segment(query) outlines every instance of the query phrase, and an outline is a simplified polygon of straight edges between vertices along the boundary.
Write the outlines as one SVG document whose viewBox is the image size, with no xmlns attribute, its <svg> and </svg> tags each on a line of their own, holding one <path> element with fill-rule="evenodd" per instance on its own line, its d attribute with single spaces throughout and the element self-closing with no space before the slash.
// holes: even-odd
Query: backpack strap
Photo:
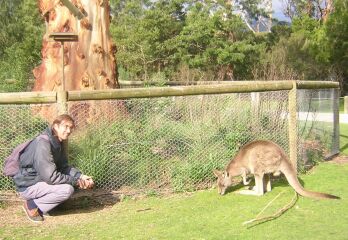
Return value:
<svg viewBox="0 0 348 240">
<path fill-rule="evenodd" d="M 38 138 L 44 139 L 48 141 L 49 141 L 49 136 L 46 134 L 41 134 L 36 137 Z"/>
</svg>

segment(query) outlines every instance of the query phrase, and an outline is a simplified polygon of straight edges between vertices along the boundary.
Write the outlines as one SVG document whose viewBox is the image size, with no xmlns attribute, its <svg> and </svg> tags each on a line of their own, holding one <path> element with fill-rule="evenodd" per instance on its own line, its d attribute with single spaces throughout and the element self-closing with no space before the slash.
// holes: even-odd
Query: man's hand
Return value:
<svg viewBox="0 0 348 240">
<path fill-rule="evenodd" d="M 92 178 L 86 175 L 81 175 L 81 176 L 78 180 L 78 187 L 81 189 L 92 189 L 94 186 L 94 182 Z"/>
</svg>

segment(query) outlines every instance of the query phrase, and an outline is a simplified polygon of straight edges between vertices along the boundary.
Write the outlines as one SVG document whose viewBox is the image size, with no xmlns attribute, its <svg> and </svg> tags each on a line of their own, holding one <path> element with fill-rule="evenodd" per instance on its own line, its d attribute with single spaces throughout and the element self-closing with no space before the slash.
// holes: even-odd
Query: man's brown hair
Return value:
<svg viewBox="0 0 348 240">
<path fill-rule="evenodd" d="M 73 125 L 73 127 L 75 127 L 75 123 L 74 119 L 69 115 L 67 114 L 63 114 L 58 116 L 57 116 L 55 120 L 53 122 L 51 127 L 53 132 L 55 133 L 53 134 L 56 134 L 54 128 L 52 127 L 56 124 L 58 125 L 62 123 L 63 121 L 72 123 Z"/>
</svg>

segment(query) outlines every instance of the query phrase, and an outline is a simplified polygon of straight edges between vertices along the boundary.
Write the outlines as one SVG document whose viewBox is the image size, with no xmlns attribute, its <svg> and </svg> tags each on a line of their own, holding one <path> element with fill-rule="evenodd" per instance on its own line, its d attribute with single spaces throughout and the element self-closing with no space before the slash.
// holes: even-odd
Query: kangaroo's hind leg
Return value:
<svg viewBox="0 0 348 240">
<path fill-rule="evenodd" d="M 264 194 L 264 186 L 265 184 L 263 180 L 264 180 L 264 176 L 263 174 L 261 175 L 255 174 L 255 190 L 254 190 L 256 194 L 256 195 L 260 196 Z"/>
<path fill-rule="evenodd" d="M 270 174 L 265 174 L 264 177 L 264 183 L 263 181 L 264 185 L 264 189 L 267 191 L 265 192 L 270 192 L 271 190 L 271 179 Z"/>
</svg>

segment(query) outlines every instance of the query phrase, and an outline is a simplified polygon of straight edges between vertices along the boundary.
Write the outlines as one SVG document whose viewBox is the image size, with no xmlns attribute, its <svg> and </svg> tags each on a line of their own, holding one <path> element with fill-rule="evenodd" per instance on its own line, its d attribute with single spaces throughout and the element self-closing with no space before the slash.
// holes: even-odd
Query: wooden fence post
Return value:
<svg viewBox="0 0 348 240">
<path fill-rule="evenodd" d="M 344 113 L 347 114 L 348 114 L 348 96 L 345 96 L 344 99 Z"/>
<path fill-rule="evenodd" d="M 57 91 L 57 103 L 58 111 L 58 115 L 65 114 L 67 114 L 68 113 L 67 108 L 68 96 L 68 92 L 66 91 L 61 90 Z"/>
<path fill-rule="evenodd" d="M 330 91 L 333 91 L 332 97 L 333 113 L 333 131 L 332 140 L 331 155 L 333 156 L 339 153 L 340 149 L 340 144 L 339 137 L 340 133 L 339 116 L 339 89 L 333 89 Z"/>
<path fill-rule="evenodd" d="M 297 162 L 298 142 L 298 138 L 297 117 L 297 85 L 296 81 L 292 81 L 293 85 L 292 89 L 289 92 L 288 101 L 289 121 L 288 129 L 289 139 L 289 157 L 292 164 L 295 170 L 297 171 Z"/>
<path fill-rule="evenodd" d="M 58 92 L 57 90 L 57 101 L 58 115 L 64 114 L 68 114 L 68 109 L 67 105 L 68 101 L 68 92 L 63 90 L 59 90 Z M 64 140 L 66 141 L 63 141 L 63 148 L 65 152 L 66 156 L 68 156 L 68 152 L 69 147 L 68 140 Z"/>
</svg>

